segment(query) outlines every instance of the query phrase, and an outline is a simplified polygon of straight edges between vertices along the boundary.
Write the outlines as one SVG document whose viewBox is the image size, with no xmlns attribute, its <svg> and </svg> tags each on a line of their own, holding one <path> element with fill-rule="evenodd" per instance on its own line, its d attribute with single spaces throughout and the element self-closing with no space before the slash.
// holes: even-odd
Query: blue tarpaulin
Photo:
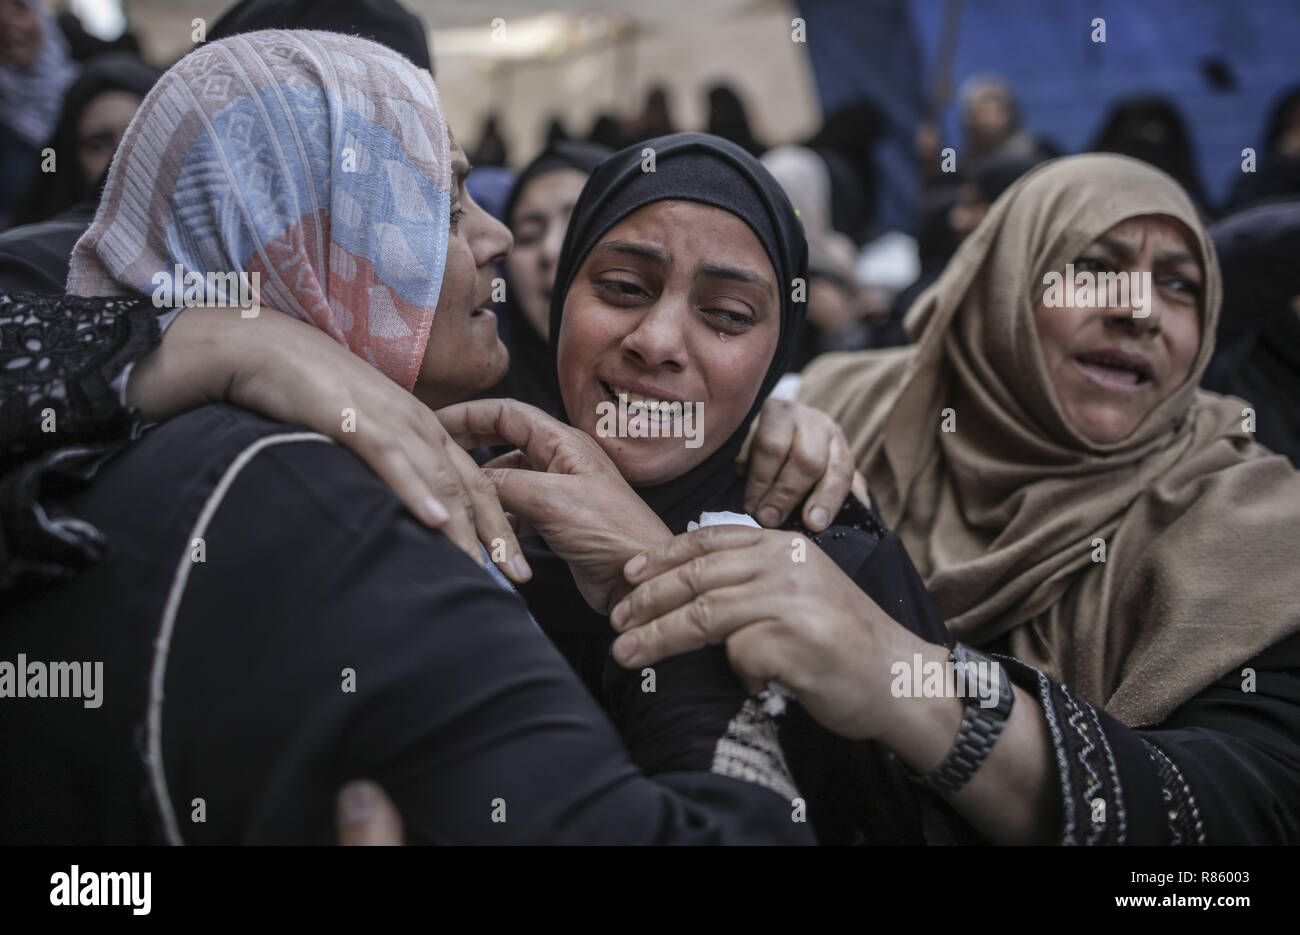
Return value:
<svg viewBox="0 0 1300 935">
<path fill-rule="evenodd" d="M 1300 3 L 1295 0 L 1048 0 L 965 0 L 960 5 L 960 23 L 952 66 L 954 87 L 973 74 L 994 71 L 1007 79 L 1019 95 L 1024 125 L 1072 152 L 1087 147 L 1117 100 L 1138 93 L 1163 93 L 1172 99 L 1188 124 L 1202 180 L 1212 200 L 1221 201 L 1242 165 L 1242 148 L 1261 148 L 1266 118 L 1283 90 L 1300 82 Z M 867 94 L 890 118 L 891 136 L 877 154 L 882 186 L 881 219 L 885 226 L 910 227 L 915 195 L 915 167 L 908 165 L 915 126 L 930 102 L 947 0 L 803 0 L 796 5 L 805 20 L 808 52 L 824 114 Z M 941 116 L 945 143 L 960 147 L 961 137 L 954 99 Z M 1105 43 L 1091 41 L 1096 18 L 1105 19 Z"/>
</svg>

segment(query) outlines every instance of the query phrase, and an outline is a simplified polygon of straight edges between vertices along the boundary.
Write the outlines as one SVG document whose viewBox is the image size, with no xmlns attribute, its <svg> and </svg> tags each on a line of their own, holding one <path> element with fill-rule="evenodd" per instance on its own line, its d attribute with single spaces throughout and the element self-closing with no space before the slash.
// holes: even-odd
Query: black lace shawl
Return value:
<svg viewBox="0 0 1300 935">
<path fill-rule="evenodd" d="M 88 483 L 101 463 L 138 434 L 142 426 L 137 414 L 124 404 L 114 384 L 127 368 L 159 344 L 158 312 L 147 297 L 105 298 L 16 293 L 0 295 L 0 591 L 25 591 L 70 577 L 100 556 L 105 543 L 93 526 L 60 510 L 58 502 Z"/>
</svg>

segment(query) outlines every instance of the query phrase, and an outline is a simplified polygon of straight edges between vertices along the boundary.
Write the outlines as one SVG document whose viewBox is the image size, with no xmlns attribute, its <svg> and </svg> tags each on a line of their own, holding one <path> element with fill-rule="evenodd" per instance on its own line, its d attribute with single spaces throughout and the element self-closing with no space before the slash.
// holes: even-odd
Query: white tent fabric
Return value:
<svg viewBox="0 0 1300 935">
<path fill-rule="evenodd" d="M 710 83 L 723 79 L 734 86 L 745 101 L 757 137 L 769 143 L 791 142 L 813 132 L 821 118 L 805 45 L 792 39 L 792 20 L 799 12 L 784 0 L 520 0 L 403 0 L 428 26 L 439 86 L 450 124 L 464 146 L 475 145 L 485 116 L 495 110 L 514 163 L 525 162 L 540 147 L 548 120 L 559 115 L 571 133 L 584 134 L 599 111 L 626 115 L 637 112 L 648 88 L 657 84 L 668 89 L 673 118 L 680 129 L 702 129 L 707 119 L 705 93 Z M 123 0 L 123 6 L 148 58 L 164 66 L 190 49 L 195 18 L 211 25 L 234 0 Z"/>
</svg>

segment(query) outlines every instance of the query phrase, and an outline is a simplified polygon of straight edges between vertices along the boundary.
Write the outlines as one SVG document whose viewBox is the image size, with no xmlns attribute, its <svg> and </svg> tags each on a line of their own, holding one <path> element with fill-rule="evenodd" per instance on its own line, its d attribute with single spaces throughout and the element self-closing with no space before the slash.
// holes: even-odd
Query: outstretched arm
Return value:
<svg viewBox="0 0 1300 935">
<path fill-rule="evenodd" d="M 71 296 L 0 296 L 0 375 L 5 391 L 0 407 L 0 469 L 10 468 L 43 450 L 76 443 L 126 437 L 138 420 L 161 421 L 210 402 L 229 402 L 282 421 L 302 425 L 326 435 L 359 455 L 425 525 L 442 529 L 476 561 L 480 561 L 479 540 L 499 557 L 502 571 L 518 583 L 531 576 L 495 494 L 468 455 L 453 442 L 431 411 L 399 386 L 314 327 L 264 307 L 255 318 L 244 318 L 237 308 L 189 308 L 179 312 L 160 336 L 158 312 L 147 298 L 87 298 Z M 505 549 L 490 547 L 500 539 Z"/>
</svg>

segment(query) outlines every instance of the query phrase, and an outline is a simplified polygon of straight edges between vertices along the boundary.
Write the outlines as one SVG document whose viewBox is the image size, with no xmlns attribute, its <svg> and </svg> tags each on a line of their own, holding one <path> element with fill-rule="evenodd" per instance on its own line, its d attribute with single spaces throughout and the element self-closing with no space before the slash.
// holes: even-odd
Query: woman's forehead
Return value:
<svg viewBox="0 0 1300 935">
<path fill-rule="evenodd" d="M 618 221 L 597 243 L 598 247 L 611 241 L 635 237 L 660 248 L 670 262 L 696 266 L 703 259 L 752 267 L 766 279 L 774 281 L 775 275 L 768 253 L 752 228 L 738 216 L 718 207 L 688 200 L 665 200 L 645 205 Z"/>
<path fill-rule="evenodd" d="M 1194 247 L 1195 238 L 1183 222 L 1171 216 L 1163 215 L 1141 215 L 1123 219 L 1110 227 L 1101 236 L 1118 241 L 1135 244 L 1149 239 L 1159 244 L 1176 242 L 1189 247 Z"/>
<path fill-rule="evenodd" d="M 1186 264 L 1204 272 L 1205 260 L 1197 234 L 1180 219 L 1170 215 L 1148 214 L 1124 218 L 1099 233 L 1088 241 L 1087 246 L 1100 248 L 1118 254 L 1120 259 L 1127 262 L 1135 262 L 1147 256 L 1151 261 L 1162 264 Z"/>
<path fill-rule="evenodd" d="M 589 176 L 578 168 L 556 167 L 528 180 L 519 193 L 510 219 L 512 223 L 523 213 L 547 213 L 562 208 L 571 212 Z"/>
</svg>

